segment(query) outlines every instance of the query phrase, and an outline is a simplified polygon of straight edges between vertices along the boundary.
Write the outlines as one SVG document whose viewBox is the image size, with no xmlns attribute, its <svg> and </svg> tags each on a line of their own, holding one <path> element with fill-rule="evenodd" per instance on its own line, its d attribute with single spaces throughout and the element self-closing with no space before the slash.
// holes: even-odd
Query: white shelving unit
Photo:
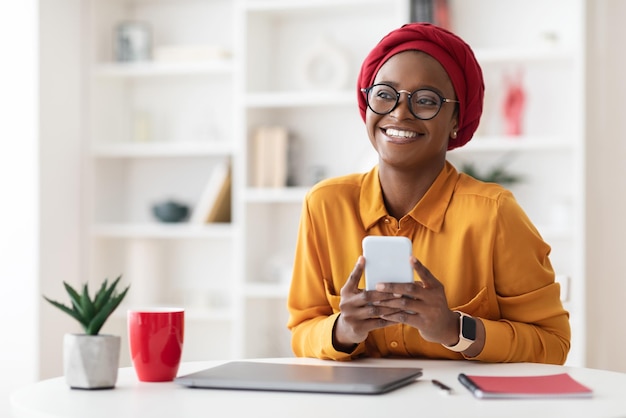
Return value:
<svg viewBox="0 0 626 418">
<path fill-rule="evenodd" d="M 287 328 L 286 297 L 302 199 L 316 179 L 369 169 L 376 160 L 357 109 L 355 81 L 362 59 L 382 36 L 408 20 L 410 0 L 88 0 L 86 54 L 86 85 L 85 174 L 90 183 L 85 200 L 87 256 L 84 269 L 95 280 L 121 273 L 133 284 L 127 304 L 177 304 L 189 309 L 184 360 L 291 355 Z M 475 48 L 487 81 L 485 116 L 475 139 L 466 147 L 449 154 L 456 165 L 468 160 L 487 167 L 503 156 L 513 155 L 509 169 L 523 174 L 525 180 L 512 189 L 546 239 L 553 245 L 553 259 L 560 281 L 567 285 L 563 297 L 571 310 L 576 344 L 581 346 L 584 336 L 582 203 L 584 199 L 583 152 L 582 56 L 572 53 L 582 48 L 582 19 L 563 19 L 563 8 L 576 15 L 582 13 L 583 1 L 553 0 L 546 2 L 511 1 L 511 9 L 535 18 L 536 9 L 544 11 L 538 25 L 520 26 L 529 20 L 511 16 L 494 0 L 450 1 L 452 22 L 456 31 Z M 232 168 L 232 220 L 224 224 L 158 223 L 150 213 L 152 204 L 171 198 L 195 206 L 216 162 L 229 158 Z M 218 59 L 201 61 L 116 63 L 114 59 L 114 29 L 120 21 L 138 20 L 150 23 L 153 46 L 190 45 L 216 47 L 228 53 Z M 286 126 L 290 136 L 289 187 L 253 188 L 252 138 L 255 128 L 265 125 Z M 523 137 L 503 136 L 498 107 L 502 74 L 509 70 L 523 68 L 528 98 Z M 123 336 L 126 330 L 122 314 L 108 326 Z M 570 357 L 575 365 L 582 361 L 584 350 L 576 348 Z M 506 27 L 507 37 L 497 33 Z"/>
<path fill-rule="evenodd" d="M 467 146 L 449 153 L 449 159 L 459 167 L 468 160 L 484 170 L 504 161 L 508 170 L 523 177 L 521 182 L 509 187 L 544 238 L 552 246 L 551 260 L 562 288 L 562 298 L 570 314 L 572 329 L 572 348 L 567 362 L 573 365 L 583 365 L 585 356 L 585 336 L 584 217 L 585 195 L 584 150 L 585 146 L 584 123 L 585 2 L 560 0 L 540 1 L 455 0 L 450 2 L 454 30 L 472 46 L 483 69 L 486 86 L 484 113 L 476 136 Z M 518 136 L 504 136 L 502 109 L 506 86 L 505 77 L 522 76 L 526 99 L 522 134 Z"/>
<path fill-rule="evenodd" d="M 245 350 L 245 356 L 264 356 L 291 355 L 289 333 L 285 326 L 287 319 L 286 298 L 302 200 L 307 189 L 314 183 L 316 175 L 333 176 L 360 170 L 372 154 L 356 104 L 355 82 L 361 62 L 371 47 L 386 33 L 406 21 L 409 9 L 408 1 L 309 1 L 250 1 L 242 3 L 241 12 L 244 31 L 241 66 L 243 84 L 242 117 L 246 131 L 241 133 L 242 150 L 250 150 L 254 129 L 260 125 L 273 124 L 286 127 L 289 131 L 292 149 L 289 177 L 291 187 L 279 189 L 259 189 L 250 186 L 253 174 L 247 170 L 253 166 L 252 153 L 244 152 L 241 159 L 245 162 L 240 173 L 242 180 L 242 240 L 244 244 L 245 310 L 244 335 L 253 335 L 259 330 L 267 337 L 257 339 L 265 343 Z"/>
<path fill-rule="evenodd" d="M 86 86 L 88 108 L 85 144 L 86 172 L 91 184 L 85 204 L 88 222 L 88 276 L 95 279 L 123 274 L 132 287 L 125 305 L 183 305 L 187 311 L 185 359 L 227 358 L 233 355 L 237 325 L 237 298 L 233 285 L 237 280 L 233 256 L 238 237 L 237 222 L 212 224 L 160 223 L 150 211 L 154 204 L 171 199 L 187 205 L 192 210 L 199 199 L 215 164 L 225 159 L 233 161 L 238 151 L 232 128 L 235 124 L 235 12 L 229 0 L 196 1 L 146 0 L 91 0 L 87 3 Z M 138 20 L 149 24 L 153 51 L 160 47 L 194 47 L 215 48 L 224 52 L 217 58 L 209 60 L 181 59 L 165 61 L 115 62 L 115 30 L 118 23 Z M 126 338 L 124 308 L 108 325 L 116 333 Z M 128 352 L 122 350 L 122 362 L 129 365 Z"/>
</svg>

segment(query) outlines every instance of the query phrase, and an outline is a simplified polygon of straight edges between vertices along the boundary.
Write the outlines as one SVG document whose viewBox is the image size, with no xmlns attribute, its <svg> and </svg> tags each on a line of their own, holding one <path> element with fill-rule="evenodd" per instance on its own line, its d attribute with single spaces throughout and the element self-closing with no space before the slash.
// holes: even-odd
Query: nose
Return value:
<svg viewBox="0 0 626 418">
<path fill-rule="evenodd" d="M 408 113 L 409 117 L 413 117 L 413 115 L 410 106 L 410 102 L 411 92 L 406 90 L 397 90 L 399 96 L 398 97 L 398 102 L 395 107 L 391 113 L 401 112 L 406 113 Z M 402 100 L 402 93 L 406 93 L 406 99 Z M 402 102 L 404 102 L 406 106 L 401 106 Z"/>
</svg>

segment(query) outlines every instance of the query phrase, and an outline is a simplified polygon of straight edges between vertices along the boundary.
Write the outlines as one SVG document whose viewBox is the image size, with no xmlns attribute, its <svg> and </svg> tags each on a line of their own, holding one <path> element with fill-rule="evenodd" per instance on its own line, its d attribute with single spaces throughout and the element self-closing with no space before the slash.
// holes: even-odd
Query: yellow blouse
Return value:
<svg viewBox="0 0 626 418">
<path fill-rule="evenodd" d="M 311 189 L 303 204 L 291 286 L 288 301 L 289 318 L 287 326 L 292 332 L 292 349 L 297 356 L 344 360 L 362 356 L 379 357 L 395 356 L 458 359 L 464 356 L 422 338 L 417 329 L 401 324 L 375 330 L 350 354 L 337 351 L 332 344 L 333 325 L 339 314 L 340 291 L 362 252 L 361 241 L 367 235 L 403 235 L 413 240 L 413 253 L 444 285 L 449 307 L 480 318 L 485 325 L 486 339 L 483 351 L 473 359 L 488 362 L 519 362 L 564 363 L 570 348 L 569 315 L 560 302 L 560 289 L 549 259 L 550 249 L 509 191 L 496 184 L 484 183 L 458 172 L 449 162 L 425 195 L 409 214 L 398 221 L 388 214 L 384 205 L 376 167 L 369 172 L 325 180 Z M 359 285 L 364 288 L 364 278 Z"/>
</svg>

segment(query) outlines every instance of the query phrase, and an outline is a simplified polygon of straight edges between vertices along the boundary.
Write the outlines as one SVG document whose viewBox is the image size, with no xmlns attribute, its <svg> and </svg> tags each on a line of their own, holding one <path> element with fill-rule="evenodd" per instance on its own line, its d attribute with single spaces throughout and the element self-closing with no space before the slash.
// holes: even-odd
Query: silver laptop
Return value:
<svg viewBox="0 0 626 418">
<path fill-rule="evenodd" d="M 274 391 L 339 393 L 360 394 L 376 394 L 388 392 L 411 383 L 422 375 L 422 368 L 368 367 L 363 366 L 319 365 L 289 364 L 246 361 L 233 361 L 197 372 L 177 377 L 174 382 L 182 385 L 195 388 L 218 389 L 265 390 Z"/>
</svg>

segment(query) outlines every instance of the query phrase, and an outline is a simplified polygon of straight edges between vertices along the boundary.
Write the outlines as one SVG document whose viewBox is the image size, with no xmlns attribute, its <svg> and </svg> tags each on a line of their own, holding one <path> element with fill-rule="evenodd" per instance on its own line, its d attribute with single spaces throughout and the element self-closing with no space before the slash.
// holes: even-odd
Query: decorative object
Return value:
<svg viewBox="0 0 626 418">
<path fill-rule="evenodd" d="M 152 43 L 150 26 L 146 22 L 129 21 L 119 23 L 116 28 L 116 44 L 115 53 L 117 61 L 124 62 L 146 61 L 151 59 L 151 53 Z"/>
<path fill-rule="evenodd" d="M 64 286 L 71 300 L 71 306 L 67 306 L 44 296 L 45 300 L 77 320 L 84 329 L 84 334 L 65 334 L 64 339 L 64 371 L 67 384 L 74 389 L 112 389 L 116 384 L 119 365 L 120 345 L 121 337 L 112 335 L 99 335 L 100 330 L 108 318 L 119 305 L 126 295 L 130 286 L 126 287 L 120 294 L 116 293 L 116 288 L 121 278 L 120 276 L 109 286 L 106 278 L 95 295 L 92 299 L 89 294 L 88 284 L 84 284 L 80 293 L 64 281 Z"/>
<path fill-rule="evenodd" d="M 346 53 L 337 43 L 327 36 L 324 36 L 317 39 L 314 43 L 301 57 L 298 70 L 296 74 L 299 78 L 299 82 L 305 89 L 315 89 L 338 90 L 345 88 L 349 80 L 349 61 Z"/>
<path fill-rule="evenodd" d="M 156 204 L 152 206 L 152 211 L 155 217 L 159 220 L 166 223 L 172 223 L 181 222 L 187 219 L 189 212 L 189 207 L 181 203 L 172 200 L 168 200 Z"/>
<path fill-rule="evenodd" d="M 513 77 L 505 74 L 505 86 L 506 92 L 503 103 L 503 112 L 505 124 L 505 134 L 514 136 L 518 136 L 522 134 L 522 125 L 525 106 L 525 99 L 526 95 L 523 87 L 522 76 L 522 72 L 520 71 Z"/>
</svg>

